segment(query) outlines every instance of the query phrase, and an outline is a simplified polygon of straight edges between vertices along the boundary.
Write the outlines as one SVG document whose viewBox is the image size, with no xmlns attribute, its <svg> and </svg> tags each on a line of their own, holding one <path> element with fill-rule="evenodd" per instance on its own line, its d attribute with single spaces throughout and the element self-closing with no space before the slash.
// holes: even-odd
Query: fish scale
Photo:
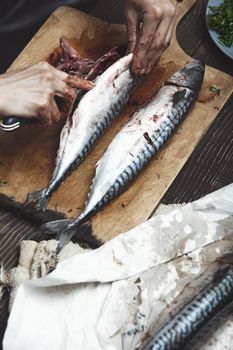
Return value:
<svg viewBox="0 0 233 350">
<path fill-rule="evenodd" d="M 64 245 L 70 240 L 79 226 L 121 193 L 136 177 L 141 170 L 161 147 L 184 117 L 196 99 L 202 83 L 204 74 L 204 65 L 199 61 L 194 61 L 175 73 L 164 85 L 155 96 L 153 96 L 147 105 L 143 107 L 134 114 L 131 119 L 114 138 L 97 164 L 95 177 L 94 177 L 86 205 L 80 216 L 73 220 L 67 221 L 57 221 L 48 223 L 43 226 L 43 230 L 49 232 L 58 233 L 59 242 L 57 251 L 61 250 Z"/>
<path fill-rule="evenodd" d="M 214 282 L 208 286 L 195 298 L 189 303 L 170 321 L 150 340 L 148 344 L 143 347 L 143 350 L 178 350 L 185 345 L 187 345 L 202 326 L 206 323 L 221 309 L 232 301 L 233 295 L 233 267 L 228 267 L 222 272 L 223 276 L 219 280 Z"/>
</svg>

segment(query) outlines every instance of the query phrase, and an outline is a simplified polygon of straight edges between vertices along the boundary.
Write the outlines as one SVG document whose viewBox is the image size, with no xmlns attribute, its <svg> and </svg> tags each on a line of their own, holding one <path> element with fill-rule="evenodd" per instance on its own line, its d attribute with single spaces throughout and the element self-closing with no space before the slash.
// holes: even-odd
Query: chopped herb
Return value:
<svg viewBox="0 0 233 350">
<path fill-rule="evenodd" d="M 208 27 L 212 30 L 213 30 L 219 33 L 219 42 L 228 47 L 231 47 L 233 44 L 233 0 L 224 0 L 224 1 L 221 5 L 217 6 L 209 6 L 210 13 L 207 18 Z"/>
<path fill-rule="evenodd" d="M 213 92 L 219 96 L 221 91 L 221 89 L 214 86 L 212 86 L 208 89 Z"/>
</svg>

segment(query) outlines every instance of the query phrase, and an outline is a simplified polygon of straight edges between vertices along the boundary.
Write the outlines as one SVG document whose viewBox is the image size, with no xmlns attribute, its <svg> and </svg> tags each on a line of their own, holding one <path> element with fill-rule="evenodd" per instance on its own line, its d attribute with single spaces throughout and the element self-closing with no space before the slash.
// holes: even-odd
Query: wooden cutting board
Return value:
<svg viewBox="0 0 233 350">
<path fill-rule="evenodd" d="M 105 241 L 120 233 L 128 230 L 146 220 L 154 210 L 173 181 L 191 154 L 198 142 L 215 118 L 219 110 L 233 91 L 233 78 L 210 67 L 206 67 L 205 81 L 198 101 L 183 123 L 145 169 L 141 173 L 129 189 L 112 202 L 92 219 L 93 228 L 97 237 Z M 26 127 L 12 134 L 0 131 L 0 203 L 9 205 L 24 209 L 23 205 L 29 192 L 46 187 L 53 171 L 62 123 L 48 128 L 42 128 Z M 95 169 L 95 165 L 114 136 L 127 121 L 132 111 L 132 105 L 143 102 L 176 70 L 190 60 L 177 43 L 175 33 L 170 47 L 163 56 L 160 66 L 155 68 L 143 85 L 138 89 L 129 104 L 118 117 L 87 158 L 65 181 L 53 195 L 47 213 L 40 215 L 34 214 L 44 221 L 64 215 L 69 218 L 76 217 L 83 208 Z M 51 16 L 11 66 L 10 70 L 21 68 L 47 58 L 52 51 L 59 45 L 59 39 L 62 35 L 72 40 L 73 44 L 83 56 L 98 56 L 112 46 L 125 43 L 127 39 L 124 26 L 109 24 L 71 8 L 61 7 Z M 176 4 L 178 11 L 177 24 L 180 19 L 194 4 L 195 0 L 187 0 Z M 209 89 L 213 86 L 220 88 L 222 93 L 218 96 Z"/>
</svg>

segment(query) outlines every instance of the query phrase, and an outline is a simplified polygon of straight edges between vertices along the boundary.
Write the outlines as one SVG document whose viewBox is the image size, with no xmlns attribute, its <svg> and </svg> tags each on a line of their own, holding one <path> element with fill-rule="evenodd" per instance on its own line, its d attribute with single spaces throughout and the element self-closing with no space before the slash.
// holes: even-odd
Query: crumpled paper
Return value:
<svg viewBox="0 0 233 350">
<path fill-rule="evenodd" d="M 58 264 L 56 270 L 41 279 L 25 282 L 19 287 L 9 320 L 3 343 L 4 350 L 60 350 L 87 349 L 126 350 L 137 349 L 152 334 L 156 331 L 188 301 L 209 283 L 219 268 L 219 263 L 215 260 L 224 254 L 233 251 L 233 184 L 224 188 L 197 201 L 176 209 L 165 215 L 157 215 L 143 224 L 111 240 L 98 249 L 68 259 Z"/>
<path fill-rule="evenodd" d="M 10 295 L 9 308 L 10 311 L 19 285 L 26 281 L 30 279 L 35 279 L 40 278 L 48 274 L 51 270 L 51 264 L 53 268 L 53 266 L 58 261 L 62 261 L 77 254 L 81 254 L 90 250 L 82 248 L 78 245 L 70 241 L 58 255 L 55 262 L 54 251 L 56 250 L 57 242 L 56 240 L 42 241 L 38 243 L 34 241 L 30 240 L 26 240 L 20 242 L 20 254 L 19 259 L 18 266 L 9 270 L 5 271 L 3 266 L 1 267 L 0 278 L 0 283 L 3 289 L 5 287 L 9 287 L 11 291 Z"/>
</svg>

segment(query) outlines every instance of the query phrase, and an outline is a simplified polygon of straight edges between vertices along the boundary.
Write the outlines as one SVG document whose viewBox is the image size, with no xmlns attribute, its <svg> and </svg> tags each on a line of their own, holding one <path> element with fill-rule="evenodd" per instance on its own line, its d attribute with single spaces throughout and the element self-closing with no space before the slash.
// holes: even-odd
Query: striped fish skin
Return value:
<svg viewBox="0 0 233 350">
<path fill-rule="evenodd" d="M 87 92 L 81 100 L 78 106 L 74 112 L 72 118 L 68 118 L 66 123 L 63 128 L 60 138 L 60 144 L 56 161 L 56 165 L 53 174 L 52 178 L 47 188 L 29 194 L 28 199 L 28 203 L 33 205 L 34 209 L 45 210 L 48 204 L 48 200 L 53 192 L 73 170 L 79 166 L 111 123 L 119 114 L 142 79 L 132 76 L 130 70 L 130 65 L 132 58 L 132 53 L 121 58 L 107 69 L 95 82 L 96 86 L 91 91 Z"/>
<path fill-rule="evenodd" d="M 144 350 L 179 350 L 186 346 L 195 335 L 201 327 L 205 325 L 211 318 L 232 301 L 233 295 L 233 267 L 229 267 L 223 272 L 223 276 L 219 280 L 214 282 L 203 290 L 201 293 L 188 304 L 170 321 L 159 331 L 147 345 L 142 348 Z"/>
<path fill-rule="evenodd" d="M 59 233 L 59 250 L 69 241 L 75 233 L 75 228 L 87 220 L 94 214 L 116 197 L 126 188 L 170 136 L 172 132 L 184 117 L 197 97 L 199 91 L 202 84 L 204 73 L 204 66 L 200 61 L 196 61 L 187 65 L 172 76 L 164 85 L 157 94 L 147 105 L 134 114 L 132 118 L 115 137 L 98 163 L 96 170 L 96 174 L 93 181 L 89 195 L 89 199 L 84 210 L 78 218 L 65 225 L 61 222 L 51 222 L 43 225 L 43 230 L 48 232 Z"/>
</svg>

